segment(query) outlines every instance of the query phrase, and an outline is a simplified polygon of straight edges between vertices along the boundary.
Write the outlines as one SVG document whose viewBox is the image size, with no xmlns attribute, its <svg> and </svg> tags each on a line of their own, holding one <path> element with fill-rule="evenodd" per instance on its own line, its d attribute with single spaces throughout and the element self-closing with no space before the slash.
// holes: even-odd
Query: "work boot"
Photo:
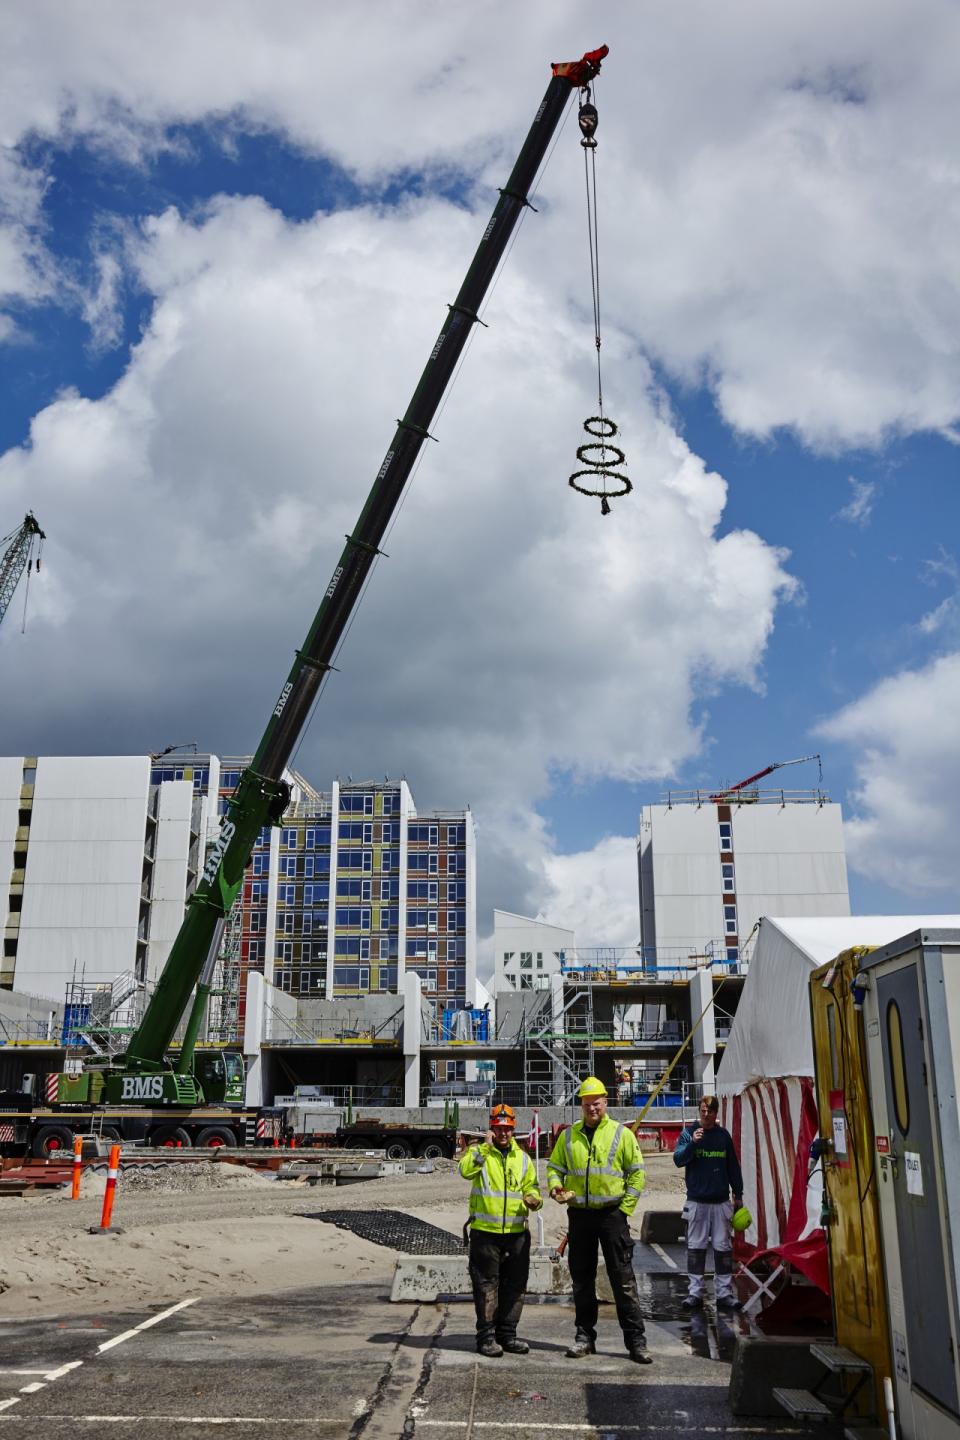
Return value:
<svg viewBox="0 0 960 1440">
<path fill-rule="evenodd" d="M 499 1343 L 493 1338 L 489 1337 L 478 1343 L 477 1348 L 478 1353 L 487 1358 L 497 1358 L 501 1357 L 503 1353 L 503 1349 Z"/>
<path fill-rule="evenodd" d="M 506 1338 L 501 1341 L 502 1349 L 506 1354 L 521 1355 L 529 1354 L 529 1344 L 522 1340 L 515 1337 L 511 1338 Z"/>
<path fill-rule="evenodd" d="M 733 1294 L 725 1294 L 716 1298 L 716 1308 L 722 1311 L 733 1312 L 741 1310 L 741 1303 Z"/>
<path fill-rule="evenodd" d="M 689 1311 L 702 1310 L 704 1302 L 701 1296 L 693 1295 L 688 1295 L 682 1300 L 681 1304 L 683 1309 Z"/>
<path fill-rule="evenodd" d="M 595 1342 L 585 1335 L 578 1334 L 569 1348 L 565 1352 L 566 1357 L 578 1359 L 595 1354 Z"/>
<path fill-rule="evenodd" d="M 628 1353 L 631 1360 L 640 1365 L 649 1365 L 653 1363 L 652 1356 L 648 1353 L 646 1349 L 638 1346 L 630 1349 Z"/>
</svg>

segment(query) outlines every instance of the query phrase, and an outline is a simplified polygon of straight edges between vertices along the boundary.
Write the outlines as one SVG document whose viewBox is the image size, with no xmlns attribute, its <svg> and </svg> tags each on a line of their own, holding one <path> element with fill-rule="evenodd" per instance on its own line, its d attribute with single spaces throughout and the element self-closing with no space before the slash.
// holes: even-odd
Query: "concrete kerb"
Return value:
<svg viewBox="0 0 960 1440">
<path fill-rule="evenodd" d="M 391 1302 L 434 1302 L 441 1296 L 472 1296 L 467 1253 L 465 1249 L 463 1255 L 403 1255 L 398 1258 L 390 1295 Z M 568 1265 L 551 1247 L 534 1247 L 531 1253 L 529 1278 L 526 1293 L 530 1295 L 567 1296 L 572 1294 Z M 600 1302 L 613 1303 L 613 1294 L 602 1259 L 598 1263 L 597 1294 Z"/>
</svg>

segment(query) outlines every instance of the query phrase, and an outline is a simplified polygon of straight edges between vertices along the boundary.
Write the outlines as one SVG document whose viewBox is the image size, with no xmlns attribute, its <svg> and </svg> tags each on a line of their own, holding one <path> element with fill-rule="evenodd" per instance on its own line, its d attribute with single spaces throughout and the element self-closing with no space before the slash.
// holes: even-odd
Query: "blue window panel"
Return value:
<svg viewBox="0 0 960 1440">
<path fill-rule="evenodd" d="M 360 949 L 360 936 L 337 936 L 335 940 L 335 947 L 334 952 L 336 956 L 352 956 L 359 957 Z"/>
</svg>

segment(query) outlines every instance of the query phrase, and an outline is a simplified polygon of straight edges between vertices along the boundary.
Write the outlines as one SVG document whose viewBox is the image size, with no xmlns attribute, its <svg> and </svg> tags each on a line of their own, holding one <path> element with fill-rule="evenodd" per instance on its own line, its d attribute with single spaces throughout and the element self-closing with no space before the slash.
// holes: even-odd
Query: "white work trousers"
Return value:
<svg viewBox="0 0 960 1440">
<path fill-rule="evenodd" d="M 683 1212 L 687 1222 L 687 1238 L 689 1293 L 691 1297 L 703 1297 L 705 1285 L 705 1263 L 708 1246 L 714 1250 L 715 1291 L 718 1298 L 733 1294 L 732 1267 L 732 1219 L 734 1208 L 732 1202 L 714 1203 L 687 1200 Z"/>
</svg>

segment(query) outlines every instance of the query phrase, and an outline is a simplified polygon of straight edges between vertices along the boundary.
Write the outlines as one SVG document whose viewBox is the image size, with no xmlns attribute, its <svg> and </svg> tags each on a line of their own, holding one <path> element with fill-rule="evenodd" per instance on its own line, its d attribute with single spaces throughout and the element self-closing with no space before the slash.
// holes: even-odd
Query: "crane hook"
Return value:
<svg viewBox="0 0 960 1440">
<path fill-rule="evenodd" d="M 594 137 L 599 121 L 598 111 L 591 101 L 589 88 L 585 93 L 587 98 L 579 107 L 578 122 L 583 138 L 580 144 L 586 148 L 595 148 L 597 143 Z"/>
</svg>

